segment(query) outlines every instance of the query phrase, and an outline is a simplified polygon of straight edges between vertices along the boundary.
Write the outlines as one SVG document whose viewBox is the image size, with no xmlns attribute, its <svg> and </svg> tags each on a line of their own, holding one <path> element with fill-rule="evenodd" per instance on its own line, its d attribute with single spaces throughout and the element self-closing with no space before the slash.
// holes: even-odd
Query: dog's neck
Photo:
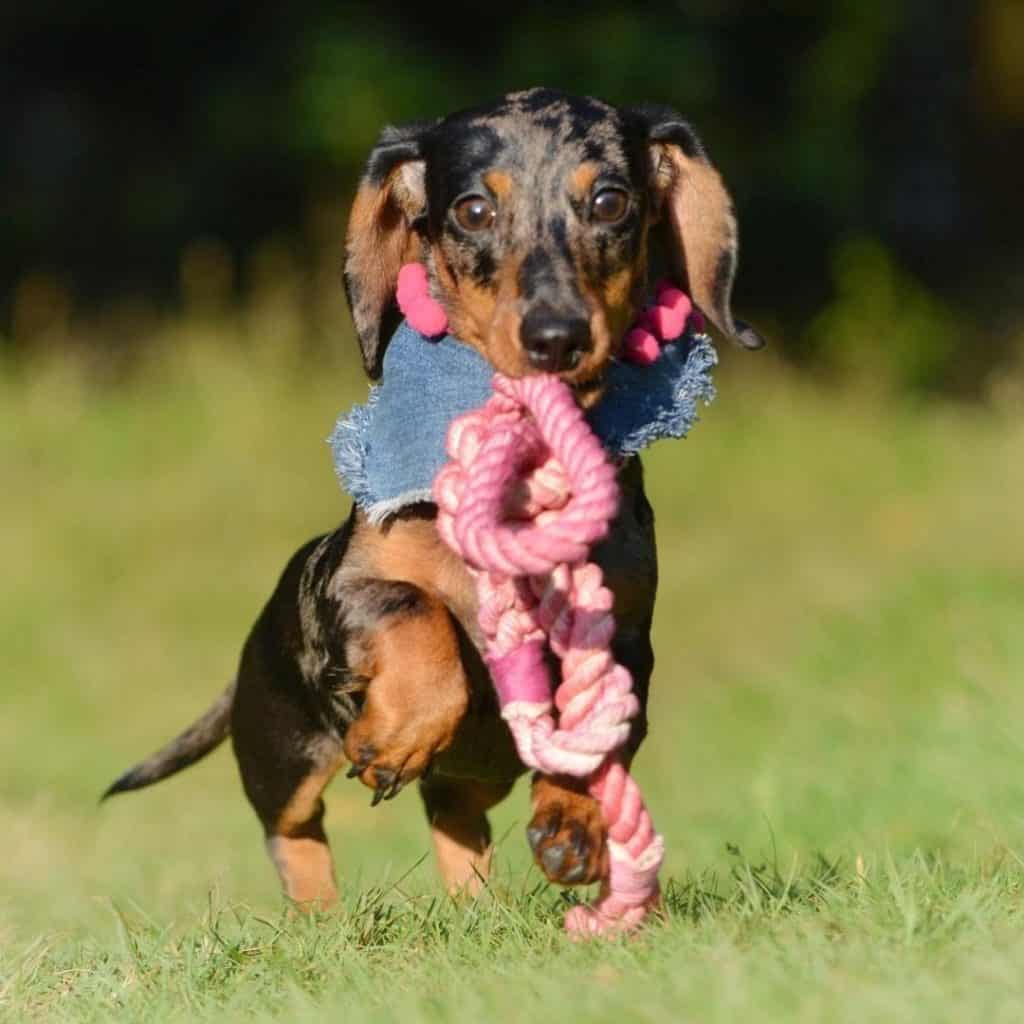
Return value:
<svg viewBox="0 0 1024 1024">
<path fill-rule="evenodd" d="M 331 437 L 335 468 L 341 482 L 372 523 L 379 523 L 409 505 L 430 500 L 434 476 L 447 460 L 445 441 L 450 423 L 458 416 L 482 405 L 490 397 L 493 369 L 477 351 L 449 334 L 429 341 L 403 321 L 391 340 L 384 358 L 381 384 L 372 387 L 368 402 L 341 416 Z M 697 419 L 698 405 L 713 400 L 714 390 L 710 373 L 718 359 L 707 335 L 690 330 L 679 339 L 664 346 L 657 361 L 645 366 L 616 361 L 609 366 L 603 398 L 586 414 L 591 426 L 612 456 L 633 456 L 660 438 L 686 436 Z"/>
</svg>

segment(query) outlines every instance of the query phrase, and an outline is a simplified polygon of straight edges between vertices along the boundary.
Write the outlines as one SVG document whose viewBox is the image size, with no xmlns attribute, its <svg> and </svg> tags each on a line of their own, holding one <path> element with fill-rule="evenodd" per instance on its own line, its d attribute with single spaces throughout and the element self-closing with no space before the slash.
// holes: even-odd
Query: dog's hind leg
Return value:
<svg viewBox="0 0 1024 1024">
<path fill-rule="evenodd" d="M 323 825 L 324 806 L 321 793 L 336 771 L 339 761 L 335 760 L 324 765 L 313 767 L 298 783 L 289 799 L 273 821 L 265 821 L 267 850 L 277 870 L 285 892 L 289 898 L 301 905 L 330 906 L 338 896 L 331 853 Z"/>
<path fill-rule="evenodd" d="M 328 906 L 338 897 L 332 859 L 323 825 L 324 807 L 322 792 L 343 761 L 340 736 L 326 728 L 309 689 L 303 685 L 296 669 L 273 649 L 273 638 L 256 627 L 243 656 L 231 727 L 232 738 L 245 791 L 263 826 L 268 851 L 278 872 L 285 894 L 298 904 Z"/>
<path fill-rule="evenodd" d="M 475 894 L 487 879 L 492 857 L 491 831 L 486 812 L 508 794 L 513 782 L 487 782 L 434 775 L 420 782 L 420 790 L 431 831 L 439 871 L 449 892 Z"/>
</svg>

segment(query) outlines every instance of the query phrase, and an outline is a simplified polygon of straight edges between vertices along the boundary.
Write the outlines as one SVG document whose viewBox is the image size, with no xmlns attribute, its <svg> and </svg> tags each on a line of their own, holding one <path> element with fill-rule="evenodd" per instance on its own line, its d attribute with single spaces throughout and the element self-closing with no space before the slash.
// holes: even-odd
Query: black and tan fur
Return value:
<svg viewBox="0 0 1024 1024">
<path fill-rule="evenodd" d="M 506 374 L 521 375 L 539 368 L 560 373 L 585 405 L 600 397 L 606 369 L 649 286 L 649 258 L 661 259 L 716 327 L 750 349 L 762 344 L 754 330 L 733 320 L 728 304 L 736 259 L 736 230 L 729 196 L 691 127 L 665 107 L 623 109 L 538 88 L 433 123 L 386 129 L 373 151 L 351 212 L 345 271 L 346 286 L 367 373 L 379 377 L 385 343 L 398 320 L 394 297 L 398 271 L 406 260 L 422 260 L 456 334 Z M 196 761 L 230 734 L 247 796 L 263 824 L 267 845 L 288 896 L 300 903 L 331 903 L 337 891 L 323 821 L 322 791 L 342 766 L 372 790 L 375 805 L 417 778 L 443 875 L 450 889 L 475 888 L 487 874 L 490 840 L 487 813 L 522 772 L 481 658 L 473 582 L 461 561 L 439 541 L 432 506 L 422 504 L 373 527 L 356 508 L 341 528 L 306 545 L 292 558 L 244 646 L 237 679 L 189 731 L 115 782 L 108 794 L 146 786 Z M 622 506 L 610 537 L 593 552 L 616 598 L 615 657 L 630 669 L 644 708 L 653 665 L 650 632 L 657 578 L 653 515 L 644 494 L 641 464 L 634 457 L 621 466 Z M 540 867 L 552 882 L 589 883 L 603 870 L 605 839 L 597 807 L 573 779 L 538 779 L 533 786 L 534 814 L 526 832 Z M 635 753 L 647 729 L 645 712 L 635 721 L 628 754 Z"/>
</svg>

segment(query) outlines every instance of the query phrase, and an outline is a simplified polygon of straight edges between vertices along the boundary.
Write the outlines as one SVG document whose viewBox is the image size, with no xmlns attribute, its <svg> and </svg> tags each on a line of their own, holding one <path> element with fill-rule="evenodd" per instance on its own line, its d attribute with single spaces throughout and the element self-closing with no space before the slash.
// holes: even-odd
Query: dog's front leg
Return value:
<svg viewBox="0 0 1024 1024">
<path fill-rule="evenodd" d="M 527 838 L 538 866 L 551 882 L 564 885 L 590 884 L 605 876 L 607 867 L 606 830 L 598 801 L 589 795 L 583 780 L 564 776 L 546 776 L 535 774 L 532 785 L 533 815 L 527 827 Z M 646 699 L 654 660 L 647 634 L 633 635 L 623 631 L 612 643 L 616 659 L 629 669 L 634 679 L 634 689 L 641 701 L 641 711 L 633 722 L 629 741 L 618 756 L 629 765 L 646 732 Z"/>
<path fill-rule="evenodd" d="M 368 680 L 362 711 L 344 735 L 344 753 L 352 763 L 349 773 L 374 791 L 373 803 L 395 796 L 405 784 L 426 772 L 435 756 L 449 747 L 469 705 L 469 685 L 461 658 L 455 625 L 445 604 L 412 583 L 397 580 L 357 579 L 346 581 L 346 660 L 351 672 Z"/>
</svg>

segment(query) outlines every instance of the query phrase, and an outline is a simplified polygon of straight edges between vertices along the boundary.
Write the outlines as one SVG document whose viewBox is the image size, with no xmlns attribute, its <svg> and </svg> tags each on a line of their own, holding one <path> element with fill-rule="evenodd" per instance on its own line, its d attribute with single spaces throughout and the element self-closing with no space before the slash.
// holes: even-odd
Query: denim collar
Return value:
<svg viewBox="0 0 1024 1024">
<path fill-rule="evenodd" d="M 433 478 L 446 461 L 445 442 L 449 424 L 460 415 L 482 405 L 491 395 L 492 366 L 474 349 L 448 334 L 438 340 L 425 338 L 403 321 L 390 341 L 384 357 L 381 383 L 372 387 L 367 401 L 340 417 L 330 438 L 336 472 L 343 486 L 372 523 L 379 523 L 409 504 L 430 501 Z M 698 403 L 710 403 L 715 395 L 710 373 L 718 358 L 707 335 L 688 331 L 677 341 L 665 345 L 657 361 L 645 367 L 614 360 L 607 373 L 607 388 L 601 400 L 588 414 L 588 421 L 612 457 L 633 456 L 659 438 L 684 438 L 698 418 Z"/>
</svg>

